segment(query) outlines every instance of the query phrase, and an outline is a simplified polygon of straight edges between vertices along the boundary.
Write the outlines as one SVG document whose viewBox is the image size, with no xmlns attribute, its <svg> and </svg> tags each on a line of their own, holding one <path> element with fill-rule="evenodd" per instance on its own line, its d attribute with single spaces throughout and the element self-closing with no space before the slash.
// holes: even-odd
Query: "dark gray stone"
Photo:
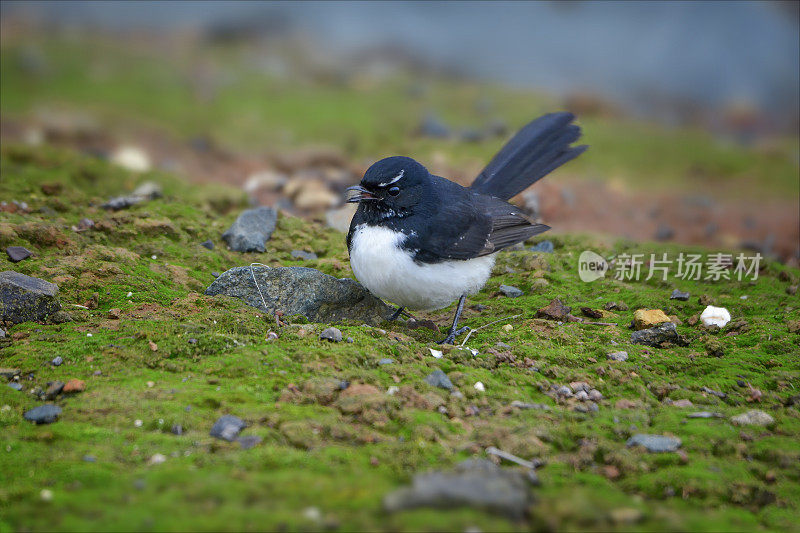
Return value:
<svg viewBox="0 0 800 533">
<path fill-rule="evenodd" d="M 626 446 L 630 447 L 635 446 L 642 446 L 650 452 L 658 453 L 663 452 L 671 452 L 676 451 L 680 447 L 682 443 L 680 439 L 676 437 L 646 434 L 635 434 L 627 441 Z"/>
<path fill-rule="evenodd" d="M 291 257 L 294 259 L 310 260 L 314 260 L 318 259 L 317 253 L 312 252 L 308 252 L 301 250 L 291 250 Z"/>
<path fill-rule="evenodd" d="M 152 182 L 145 182 L 136 188 L 130 195 L 117 197 L 111 199 L 100 207 L 115 211 L 127 208 L 142 202 L 159 198 L 163 196 L 160 185 Z"/>
<path fill-rule="evenodd" d="M 63 365 L 63 358 L 60 356 L 56 356 L 55 358 L 51 360 L 51 364 L 54 366 L 60 366 L 62 363 Z"/>
<path fill-rule="evenodd" d="M 434 471 L 415 475 L 411 486 L 402 488 L 387 495 L 384 499 L 384 507 L 389 513 L 422 507 L 445 509 L 457 507 L 469 507 L 500 514 L 512 519 L 519 519 L 525 516 L 528 506 L 532 503 L 530 491 L 525 474 L 517 470 L 504 470 L 486 459 L 470 459 L 459 464 L 451 471 Z"/>
<path fill-rule="evenodd" d="M 24 418 L 36 424 L 47 424 L 55 422 L 58 418 L 62 411 L 61 407 L 51 404 L 45 404 L 30 410 L 24 413 Z"/>
<path fill-rule="evenodd" d="M 178 424 L 175 424 L 171 426 L 171 433 L 178 436 L 182 435 L 184 431 L 182 425 Z"/>
<path fill-rule="evenodd" d="M 5 271 L 0 273 L 0 320 L 18 323 L 29 321 L 43 321 L 60 310 L 61 306 L 57 296 L 58 290 L 57 285 L 13 271 Z"/>
<path fill-rule="evenodd" d="M 337 322 L 343 320 L 352 320 L 375 325 L 392 316 L 392 309 L 373 296 L 362 286 L 353 279 L 338 279 L 311 268 L 299 267 L 274 267 L 254 266 L 233 268 L 220 275 L 205 291 L 206 295 L 225 295 L 240 299 L 249 305 L 268 313 L 274 313 L 277 309 L 289 316 L 299 314 L 314 322 Z M 254 275 L 258 282 L 258 287 L 254 281 Z"/>
<path fill-rule="evenodd" d="M 340 330 L 334 327 L 329 327 L 322 331 L 320 335 L 320 339 L 329 341 L 334 342 L 341 342 L 343 338 L 342 334 Z"/>
<path fill-rule="evenodd" d="M 670 299 L 673 299 L 683 301 L 688 301 L 690 297 L 690 293 L 688 292 L 683 292 L 675 288 L 671 294 Z"/>
<path fill-rule="evenodd" d="M 499 285 L 499 291 L 507 297 L 512 298 L 516 298 L 521 296 L 525 293 L 522 290 L 516 287 L 508 285 Z"/>
<path fill-rule="evenodd" d="M 202 241 L 201 245 L 209 250 L 213 250 L 214 249 L 214 245 L 213 241 L 209 240 L 207 240 L 203 242 Z"/>
<path fill-rule="evenodd" d="M 529 250 L 535 252 L 550 253 L 554 253 L 554 246 L 552 242 L 548 240 L 545 240 L 529 248 Z"/>
<path fill-rule="evenodd" d="M 11 246 L 6 248 L 6 252 L 8 256 L 10 261 L 16 263 L 28 258 L 32 255 L 32 252 L 23 247 L 15 246 Z"/>
<path fill-rule="evenodd" d="M 270 238 L 276 227 L 277 213 L 274 209 L 267 207 L 259 207 L 244 211 L 227 231 L 223 233 L 222 238 L 232 250 L 240 252 L 265 252 L 265 242 Z"/>
<path fill-rule="evenodd" d="M 48 384 L 48 387 L 45 392 L 45 400 L 52 400 L 56 398 L 62 391 L 65 385 L 62 381 L 55 381 Z"/>
<path fill-rule="evenodd" d="M 631 342 L 634 344 L 640 344 L 655 347 L 661 347 L 661 343 L 669 343 L 681 346 L 685 346 L 689 344 L 687 339 L 677 333 L 677 329 L 675 324 L 671 322 L 666 322 L 655 327 L 633 332 L 631 336 Z"/>
<path fill-rule="evenodd" d="M 224 415 L 217 420 L 210 431 L 210 436 L 232 442 L 235 441 L 239 434 L 247 425 L 244 421 L 237 417 L 232 415 Z"/>
<path fill-rule="evenodd" d="M 430 385 L 441 388 L 449 390 L 453 390 L 454 386 L 446 374 L 440 369 L 437 369 L 427 376 L 424 381 Z"/>
</svg>

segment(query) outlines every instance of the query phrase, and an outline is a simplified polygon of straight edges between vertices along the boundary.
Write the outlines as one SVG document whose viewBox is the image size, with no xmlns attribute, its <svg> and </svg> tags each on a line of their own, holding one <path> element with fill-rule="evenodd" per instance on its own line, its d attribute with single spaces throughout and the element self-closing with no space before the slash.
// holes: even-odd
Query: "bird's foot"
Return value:
<svg viewBox="0 0 800 533">
<path fill-rule="evenodd" d="M 451 329 L 448 333 L 447 337 L 441 341 L 438 341 L 437 344 L 455 344 L 455 338 L 461 334 L 469 332 L 470 328 L 466 326 L 456 330 Z"/>
</svg>

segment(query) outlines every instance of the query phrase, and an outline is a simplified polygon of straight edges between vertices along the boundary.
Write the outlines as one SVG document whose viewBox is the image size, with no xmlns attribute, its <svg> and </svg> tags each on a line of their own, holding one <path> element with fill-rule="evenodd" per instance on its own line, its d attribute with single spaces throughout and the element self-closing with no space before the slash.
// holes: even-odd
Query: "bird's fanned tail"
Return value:
<svg viewBox="0 0 800 533">
<path fill-rule="evenodd" d="M 474 191 L 507 200 L 518 194 L 553 170 L 583 153 L 589 147 L 585 145 L 577 146 L 569 146 L 581 136 L 581 127 L 571 123 L 575 118 L 572 113 L 561 112 L 543 115 L 525 126 L 504 146 L 478 176 L 471 186 Z"/>
</svg>

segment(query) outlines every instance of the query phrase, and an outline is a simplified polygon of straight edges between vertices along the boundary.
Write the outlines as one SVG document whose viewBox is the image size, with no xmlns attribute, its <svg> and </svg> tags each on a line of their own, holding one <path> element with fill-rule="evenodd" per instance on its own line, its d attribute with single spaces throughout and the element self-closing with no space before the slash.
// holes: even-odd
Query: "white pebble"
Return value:
<svg viewBox="0 0 800 533">
<path fill-rule="evenodd" d="M 148 463 L 152 465 L 161 464 L 165 462 L 166 462 L 167 458 L 165 455 L 158 453 L 152 456 L 148 462 Z"/>
<path fill-rule="evenodd" d="M 318 507 L 307 507 L 303 512 L 303 517 L 311 521 L 318 522 L 322 519 L 322 514 Z"/>
<path fill-rule="evenodd" d="M 741 298 L 740 299 L 742 300 L 746 300 L 750 297 L 747 295 L 743 295 L 739 297 Z"/>
<path fill-rule="evenodd" d="M 147 381 L 146 384 L 148 388 L 151 388 L 156 384 L 152 381 Z"/>
<path fill-rule="evenodd" d="M 94 335 L 91 333 L 87 333 L 87 337 L 91 337 Z"/>
<path fill-rule="evenodd" d="M 134 146 L 122 146 L 113 152 L 111 156 L 111 162 L 122 167 L 135 172 L 144 172 L 149 170 L 151 166 L 150 157 L 145 151 L 138 147 Z"/>
<path fill-rule="evenodd" d="M 436 350 L 432 348 L 429 348 L 429 350 L 431 354 L 433 357 L 438 359 L 442 357 L 443 356 L 443 352 L 439 350 Z"/>
<path fill-rule="evenodd" d="M 155 255 L 151 255 L 151 259 L 154 260 L 158 259 L 157 258 L 157 255 L 153 254 Z"/>
<path fill-rule="evenodd" d="M 702 323 L 706 326 L 715 325 L 721 328 L 725 326 L 731 320 L 731 316 L 729 312 L 726 308 L 710 306 L 710 305 L 705 308 L 700 317 Z"/>
<path fill-rule="evenodd" d="M 479 381 L 474 384 L 474 388 L 478 391 L 480 392 L 484 392 L 485 391 L 485 387 L 483 383 Z"/>
<path fill-rule="evenodd" d="M 127 298 L 131 298 L 133 294 L 133 293 L 129 291 L 126 296 Z"/>
<path fill-rule="evenodd" d="M 507 324 L 503 326 L 502 329 L 507 332 L 511 332 L 513 330 L 513 326 L 511 324 Z"/>
<path fill-rule="evenodd" d="M 41 496 L 42 501 L 49 502 L 53 500 L 53 494 L 52 490 L 48 489 L 42 489 L 40 493 L 40 498 Z"/>
<path fill-rule="evenodd" d="M 134 426 L 137 427 L 142 427 L 143 423 L 144 422 L 140 419 L 136 419 L 134 422 Z"/>
<path fill-rule="evenodd" d="M 387 395 L 393 395 L 399 391 L 399 388 L 396 386 L 390 386 L 387 390 Z"/>
</svg>

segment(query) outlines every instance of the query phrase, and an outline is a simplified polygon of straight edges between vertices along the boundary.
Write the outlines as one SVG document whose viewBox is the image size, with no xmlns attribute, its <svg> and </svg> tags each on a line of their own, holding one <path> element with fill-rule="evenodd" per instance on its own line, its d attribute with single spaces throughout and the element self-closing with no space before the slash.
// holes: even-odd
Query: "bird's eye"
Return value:
<svg viewBox="0 0 800 533">
<path fill-rule="evenodd" d="M 398 195 L 400 192 L 400 188 L 396 186 L 389 188 L 388 191 L 387 191 L 389 195 L 394 197 Z"/>
</svg>

